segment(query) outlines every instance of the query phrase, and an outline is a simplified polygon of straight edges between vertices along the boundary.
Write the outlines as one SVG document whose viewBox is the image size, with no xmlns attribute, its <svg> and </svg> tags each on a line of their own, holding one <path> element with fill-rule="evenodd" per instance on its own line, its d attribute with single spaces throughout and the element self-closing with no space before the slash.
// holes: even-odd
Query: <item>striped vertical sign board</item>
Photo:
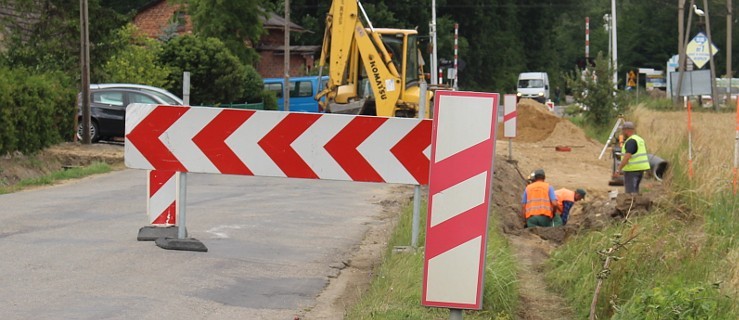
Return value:
<svg viewBox="0 0 739 320">
<path fill-rule="evenodd" d="M 460 309 L 481 309 L 482 297 L 486 250 L 486 238 L 493 171 L 492 167 L 495 150 L 495 133 L 499 94 L 450 91 L 436 91 L 434 113 L 436 117 L 432 131 L 431 161 L 430 166 L 428 211 L 427 220 L 422 304 L 426 306 Z"/>
<path fill-rule="evenodd" d="M 177 205 L 176 196 L 177 194 L 176 171 L 151 170 L 147 170 L 147 212 L 149 223 L 153 226 L 163 226 L 161 227 L 176 225 L 177 221 Z"/>
</svg>

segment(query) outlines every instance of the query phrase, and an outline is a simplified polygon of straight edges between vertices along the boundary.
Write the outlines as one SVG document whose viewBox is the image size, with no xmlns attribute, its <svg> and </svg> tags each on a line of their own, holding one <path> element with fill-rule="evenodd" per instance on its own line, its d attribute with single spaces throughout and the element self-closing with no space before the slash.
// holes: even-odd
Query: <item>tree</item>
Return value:
<svg viewBox="0 0 739 320">
<path fill-rule="evenodd" d="M 590 124 L 600 127 L 606 126 L 612 122 L 616 115 L 623 112 L 623 106 L 617 104 L 617 97 L 613 95 L 613 89 L 614 85 L 612 79 L 613 69 L 609 67 L 608 60 L 599 52 L 595 61 L 595 67 L 582 70 L 577 70 L 568 74 L 567 79 L 568 86 L 572 89 L 575 101 L 587 107 L 585 115 Z"/>
<path fill-rule="evenodd" d="M 231 53 L 223 42 L 215 38 L 209 38 L 193 35 L 185 35 L 176 37 L 165 44 L 159 56 L 160 63 L 169 67 L 172 72 L 168 78 L 169 84 L 166 88 L 173 92 L 180 92 L 182 87 L 182 73 L 188 70 L 191 74 L 191 98 L 192 104 L 214 105 L 220 103 L 228 103 L 241 100 L 245 93 L 246 69 L 236 56 Z"/>
<path fill-rule="evenodd" d="M 158 41 L 148 38 L 144 35 L 139 33 L 139 31 L 132 23 L 122 28 L 118 31 L 116 41 L 121 43 L 115 45 L 123 48 L 112 56 L 103 66 L 104 82 L 121 83 L 131 83 L 144 84 L 159 87 L 166 87 L 171 72 L 169 68 L 161 64 L 157 59 L 158 54 L 162 50 L 161 45 Z"/>
<path fill-rule="evenodd" d="M 188 0 L 188 11 L 191 17 L 195 33 L 204 38 L 212 37 L 218 39 L 245 64 L 254 64 L 258 58 L 256 51 L 249 44 L 256 44 L 264 33 L 260 17 L 265 17 L 265 13 L 260 6 L 261 0 L 241 0 L 237 1 L 215 0 Z"/>
<path fill-rule="evenodd" d="M 38 16 L 38 21 L 34 24 L 28 24 L 26 20 L 20 21 L 11 15 L 0 21 L 0 27 L 6 27 L 10 36 L 5 45 L 7 49 L 2 58 L 6 64 L 18 67 L 22 66 L 39 71 L 63 71 L 74 78 L 79 78 L 80 27 L 79 0 L 22 0 L 10 1 L 0 0 L 0 6 L 12 6 L 13 10 L 23 15 Z M 120 48 L 112 46 L 115 31 L 126 23 L 126 18 L 113 10 L 100 5 L 100 0 L 89 0 L 88 8 L 90 18 L 90 39 L 91 81 L 96 82 L 102 78 L 101 65 Z"/>
</svg>

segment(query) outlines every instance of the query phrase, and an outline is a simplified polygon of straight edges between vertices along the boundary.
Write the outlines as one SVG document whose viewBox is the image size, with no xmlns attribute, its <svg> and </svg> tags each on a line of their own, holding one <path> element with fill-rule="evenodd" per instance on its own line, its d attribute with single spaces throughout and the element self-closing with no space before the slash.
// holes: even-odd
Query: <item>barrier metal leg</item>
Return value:
<svg viewBox="0 0 739 320">
<path fill-rule="evenodd" d="M 193 238 L 186 238 L 186 185 L 187 177 L 185 172 L 177 172 L 178 187 L 177 200 L 179 205 L 178 208 L 178 218 L 179 222 L 177 238 L 168 238 L 170 237 L 159 238 L 155 241 L 156 245 L 164 249 L 171 250 L 206 252 L 208 251 L 206 246 L 198 240 Z"/>
<path fill-rule="evenodd" d="M 449 319 L 452 320 L 462 320 L 463 318 L 463 311 L 460 309 L 450 309 L 450 315 Z"/>
<path fill-rule="evenodd" d="M 414 249 L 418 247 L 418 240 L 420 224 L 420 197 L 421 199 L 420 185 L 416 185 L 414 188 L 413 208 L 412 229 L 412 236 L 411 245 Z"/>
</svg>

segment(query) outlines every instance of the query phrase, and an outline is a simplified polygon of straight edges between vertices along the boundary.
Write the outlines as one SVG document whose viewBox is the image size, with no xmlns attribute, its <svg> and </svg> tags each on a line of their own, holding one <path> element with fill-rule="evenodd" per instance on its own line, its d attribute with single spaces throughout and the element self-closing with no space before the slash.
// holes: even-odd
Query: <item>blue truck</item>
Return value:
<svg viewBox="0 0 739 320">
<path fill-rule="evenodd" d="M 319 82 L 319 76 L 307 76 L 303 77 L 291 77 L 289 90 L 290 92 L 290 111 L 309 112 L 325 112 L 314 98 L 316 94 L 320 92 L 328 80 L 328 76 L 322 76 Z M 278 100 L 278 110 L 284 111 L 284 101 L 283 92 L 284 78 L 265 78 L 263 81 L 265 90 L 269 90 L 275 92 Z"/>
</svg>

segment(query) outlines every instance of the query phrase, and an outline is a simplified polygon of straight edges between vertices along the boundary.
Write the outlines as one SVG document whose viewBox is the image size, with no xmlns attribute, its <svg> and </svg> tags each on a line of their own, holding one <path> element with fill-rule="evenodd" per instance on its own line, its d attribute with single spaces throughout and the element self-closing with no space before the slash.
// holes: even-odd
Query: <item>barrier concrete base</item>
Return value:
<svg viewBox="0 0 739 320">
<path fill-rule="evenodd" d="M 160 238 L 167 238 L 165 237 L 173 238 L 177 238 L 178 234 L 178 227 L 176 226 L 164 227 L 146 226 L 139 229 L 137 240 L 140 241 L 154 241 Z M 187 236 L 187 230 L 185 230 L 185 236 Z"/>
<path fill-rule="evenodd" d="M 207 252 L 208 250 L 204 244 L 198 240 L 193 238 L 189 238 L 181 239 L 165 237 L 166 238 L 159 238 L 155 240 L 155 244 L 159 247 L 168 250 L 192 251 L 201 252 Z"/>
</svg>

